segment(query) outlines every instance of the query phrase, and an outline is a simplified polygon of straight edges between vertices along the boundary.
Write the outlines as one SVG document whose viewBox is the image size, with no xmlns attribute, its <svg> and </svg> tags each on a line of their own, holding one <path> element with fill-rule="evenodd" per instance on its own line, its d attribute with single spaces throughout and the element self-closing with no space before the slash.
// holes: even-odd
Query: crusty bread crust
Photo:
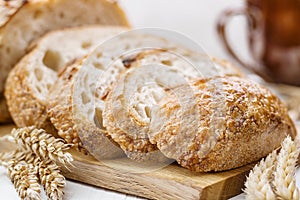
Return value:
<svg viewBox="0 0 300 200">
<path fill-rule="evenodd" d="M 63 138 L 66 142 L 70 144 L 74 144 L 76 149 L 82 150 L 82 145 L 80 141 L 77 133 L 75 124 L 73 123 L 72 112 L 72 89 L 73 77 L 78 71 L 79 66 L 82 61 L 78 60 L 77 62 L 69 66 L 65 67 L 63 72 L 59 78 L 55 83 L 51 89 L 50 89 L 47 101 L 47 112 L 51 122 L 58 131 L 58 135 Z M 63 93 L 63 95 L 59 94 Z"/>
<path fill-rule="evenodd" d="M 221 171 L 236 168 L 253 162 L 265 156 L 273 150 L 279 147 L 286 135 L 296 136 L 296 130 L 293 123 L 288 114 L 286 108 L 280 100 L 268 90 L 251 81 L 235 77 L 218 77 L 206 80 L 205 79 L 194 82 L 192 88 L 194 92 L 196 104 L 192 107 L 183 109 L 182 102 L 170 95 L 165 102 L 154 116 L 151 122 L 149 136 L 152 143 L 157 144 L 158 147 L 166 156 L 177 160 L 180 165 L 193 171 L 201 172 L 214 171 Z M 189 112 L 189 119 L 196 119 L 197 123 L 188 124 L 188 119 L 184 117 Z M 182 90 L 183 95 L 186 90 Z M 192 130 L 196 127 L 196 132 Z M 219 93 L 216 88 L 220 89 Z"/>
<path fill-rule="evenodd" d="M 121 27 L 103 26 L 86 26 L 84 27 L 63 29 L 54 31 L 47 34 L 38 40 L 32 47 L 32 51 L 22 58 L 10 73 L 7 79 L 5 94 L 9 108 L 9 110 L 16 125 L 20 127 L 36 125 L 39 128 L 48 128 L 47 131 L 53 132 L 54 128 L 48 118 L 46 110 L 47 101 L 46 100 L 50 87 L 54 84 L 57 79 L 56 73 L 60 71 L 64 66 L 69 64 L 75 60 L 80 58 L 87 54 L 105 40 L 127 29 Z M 54 54 L 50 58 L 52 63 L 51 66 L 47 66 L 47 62 L 43 60 L 50 54 Z"/>
<path fill-rule="evenodd" d="M 0 11 L 4 11 L 0 15 L 0 61 L 1 65 L 0 68 L 1 72 L 0 77 L 0 94 L 3 94 L 4 90 L 4 86 L 8 73 L 19 60 L 23 56 L 27 53 L 26 48 L 31 42 L 49 31 L 69 27 L 76 27 L 84 25 L 98 24 L 107 25 L 112 25 L 129 26 L 124 13 L 116 2 L 105 0 L 53 0 L 49 1 L 41 0 L 31 0 L 25 1 L 19 0 L 13 1 L 1 1 L 0 7 Z M 2 118 L 1 115 L 6 116 L 8 112 L 0 113 L 0 123 Z M 5 106 L 5 104 L 0 106 Z"/>
</svg>

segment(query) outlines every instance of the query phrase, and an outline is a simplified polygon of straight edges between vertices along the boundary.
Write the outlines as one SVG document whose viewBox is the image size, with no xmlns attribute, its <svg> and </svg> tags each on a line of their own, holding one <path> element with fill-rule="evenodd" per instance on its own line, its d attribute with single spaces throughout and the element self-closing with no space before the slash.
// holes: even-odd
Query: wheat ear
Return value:
<svg viewBox="0 0 300 200">
<path fill-rule="evenodd" d="M 37 166 L 35 168 L 35 174 L 37 174 L 40 182 L 42 184 L 49 199 L 54 200 L 61 200 L 64 194 L 63 190 L 65 186 L 66 182 L 64 177 L 59 169 L 59 167 L 56 163 L 49 159 L 43 161 L 33 153 L 29 151 L 30 152 L 23 152 L 16 150 L 18 151 L 10 152 L 7 157 L 8 159 L 12 157 L 14 158 L 14 162 L 25 162 L 33 166 Z"/>
<path fill-rule="evenodd" d="M 13 160 L 9 162 L 8 167 L 8 173 L 11 180 L 15 187 L 17 192 L 21 199 L 28 200 L 39 200 L 41 199 L 40 194 L 40 186 L 38 182 L 38 179 L 36 175 L 36 170 L 32 164 L 28 164 L 28 163 L 24 161 L 19 161 Z"/>
<path fill-rule="evenodd" d="M 255 166 L 247 178 L 245 185 L 246 187 L 244 191 L 246 194 L 246 199 L 251 200 L 256 199 L 275 200 L 276 198 L 269 180 L 271 178 L 272 174 L 273 167 L 276 162 L 276 152 L 275 150 L 270 154 L 266 157 L 267 158 L 261 160 L 259 164 L 255 165 Z"/>
<path fill-rule="evenodd" d="M 59 168 L 54 162 L 50 161 L 49 162 L 42 161 L 39 165 L 38 169 L 40 180 L 44 187 L 44 189 L 49 199 L 54 200 L 62 200 L 64 194 L 63 190 L 66 184 L 65 178 L 64 177 L 59 169 Z"/>
<path fill-rule="evenodd" d="M 299 200 L 299 190 L 296 185 L 296 182 L 294 177 L 295 175 L 296 165 L 299 153 L 299 149 L 297 147 L 296 143 L 292 140 L 290 136 L 289 136 L 282 142 L 282 147 L 278 156 L 276 170 L 274 173 L 274 179 L 273 184 L 275 188 L 275 192 L 279 199 L 292 200 Z"/>
<path fill-rule="evenodd" d="M 39 157 L 43 160 L 51 159 L 51 160 L 55 161 L 57 157 L 59 162 L 63 163 L 65 166 L 66 162 L 68 164 L 73 161 L 72 154 L 63 152 L 67 150 L 72 146 L 69 144 L 65 144 L 65 143 L 62 139 L 58 139 L 47 133 L 42 129 L 37 129 L 33 126 L 29 127 L 26 127 L 12 130 L 12 134 L 18 144 L 25 150 L 30 150 Z"/>
<path fill-rule="evenodd" d="M 35 166 L 37 166 L 36 171 L 38 175 L 40 183 L 43 185 L 46 194 L 50 200 L 62 200 L 64 194 L 63 190 L 66 184 L 66 183 L 65 179 L 60 170 L 58 165 L 56 163 L 49 159 L 45 160 L 42 161 L 39 157 L 32 159 L 32 156 L 29 156 L 30 152 L 29 154 L 19 154 L 19 158 L 24 159 Z"/>
</svg>

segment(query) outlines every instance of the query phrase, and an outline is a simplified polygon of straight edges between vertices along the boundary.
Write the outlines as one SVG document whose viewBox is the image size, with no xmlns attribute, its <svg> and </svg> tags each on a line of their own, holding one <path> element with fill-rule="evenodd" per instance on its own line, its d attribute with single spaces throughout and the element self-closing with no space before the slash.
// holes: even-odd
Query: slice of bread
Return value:
<svg viewBox="0 0 300 200">
<path fill-rule="evenodd" d="M 124 60 L 129 70 L 114 84 L 105 101 L 105 108 L 103 114 L 103 124 L 114 141 L 116 141 L 125 152 L 129 158 L 136 160 L 148 160 L 148 158 L 161 160 L 162 155 L 159 155 L 156 145 L 151 144 L 148 138 L 148 130 L 151 119 L 151 113 L 152 107 L 159 103 L 166 93 L 164 90 L 169 90 L 179 85 L 185 84 L 189 81 L 198 79 L 203 76 L 211 75 L 210 73 L 206 73 L 209 69 L 213 70 L 214 66 L 204 65 L 205 60 L 195 53 L 186 51 L 184 58 L 166 50 L 153 50 L 139 53 Z M 239 70 L 230 66 L 225 62 L 214 58 L 215 69 L 219 72 L 215 75 L 242 76 Z"/>
<path fill-rule="evenodd" d="M 1 72 L 0 79 L 0 95 L 4 90 L 4 84 L 8 74 L 12 68 L 26 52 L 29 43 L 38 38 L 49 31 L 62 28 L 93 24 L 129 26 L 124 14 L 116 2 L 105 0 L 37 0 L 21 1 L 17 0 L 15 1 L 2 1 L 0 5 L 4 12 L 0 16 L 4 15 L 0 22 L 0 68 Z"/>
<path fill-rule="evenodd" d="M 296 136 L 296 130 L 292 121 L 289 116 L 285 107 L 281 101 L 268 90 L 251 81 L 235 77 L 216 77 L 218 78 L 204 79 L 194 82 L 188 86 L 184 85 L 174 89 L 173 94 L 167 95 L 160 105 L 151 114 L 152 118 L 148 134 L 151 142 L 156 145 L 167 157 L 175 159 L 180 165 L 193 171 L 201 172 L 214 171 L 221 171 L 236 168 L 258 160 L 267 155 L 273 150 L 279 147 L 286 135 Z"/>
<path fill-rule="evenodd" d="M 32 51 L 22 58 L 10 73 L 7 79 L 5 94 L 10 113 L 14 121 L 18 127 L 22 127 L 35 125 L 39 128 L 43 128 L 52 132 L 51 124 L 48 118 L 46 108 L 48 92 L 57 79 L 57 72 L 60 72 L 64 66 L 69 64 L 81 58 L 90 52 L 105 40 L 128 29 L 119 27 L 101 26 L 86 26 L 88 27 L 72 28 L 50 32 L 33 44 Z"/>
</svg>

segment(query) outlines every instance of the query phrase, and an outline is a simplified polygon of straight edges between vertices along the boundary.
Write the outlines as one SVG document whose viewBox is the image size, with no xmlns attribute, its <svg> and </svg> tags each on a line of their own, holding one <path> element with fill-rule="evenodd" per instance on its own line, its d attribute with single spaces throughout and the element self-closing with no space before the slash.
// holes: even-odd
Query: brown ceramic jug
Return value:
<svg viewBox="0 0 300 200">
<path fill-rule="evenodd" d="M 266 79 L 273 82 L 291 84 L 300 86 L 300 0 L 247 0 L 245 8 L 224 10 L 218 21 L 218 33 L 228 53 L 238 62 L 256 73 Z M 226 33 L 226 26 L 231 18 L 238 15 L 245 15 L 247 18 L 247 28 L 249 49 L 254 62 L 251 64 L 244 62 L 232 48 L 228 40 Z"/>
</svg>

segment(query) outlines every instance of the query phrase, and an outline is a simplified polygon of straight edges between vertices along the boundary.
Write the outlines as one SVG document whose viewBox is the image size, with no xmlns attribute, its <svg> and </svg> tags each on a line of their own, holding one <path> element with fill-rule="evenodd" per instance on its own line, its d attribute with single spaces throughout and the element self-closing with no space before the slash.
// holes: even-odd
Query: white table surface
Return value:
<svg viewBox="0 0 300 200">
<path fill-rule="evenodd" d="M 182 0 L 120 0 L 120 2 L 127 13 L 133 27 L 156 27 L 165 28 L 178 31 L 190 37 L 201 45 L 205 49 L 208 54 L 221 58 L 230 59 L 224 51 L 217 37 L 215 29 L 216 19 L 221 11 L 229 7 L 237 7 L 242 6 L 244 1 L 240 0 Z M 65 189 L 65 200 L 72 200 L 128 200 L 141 199 L 139 198 L 130 196 L 75 182 L 71 181 L 67 181 L 67 185 Z M 245 40 L 244 19 L 239 18 L 232 21 L 230 32 L 232 40 L 236 42 L 234 46 L 238 48 L 239 52 L 246 57 L 247 53 L 245 46 L 246 44 Z M 19 199 L 8 177 L 4 168 L 0 166 L 0 199 L 7 200 L 15 200 Z M 300 189 L 300 171 L 298 168 L 297 175 L 297 184 Z M 239 196 L 232 198 L 235 200 L 244 199 L 243 193 Z M 44 200 L 46 198 L 43 193 Z"/>
</svg>

